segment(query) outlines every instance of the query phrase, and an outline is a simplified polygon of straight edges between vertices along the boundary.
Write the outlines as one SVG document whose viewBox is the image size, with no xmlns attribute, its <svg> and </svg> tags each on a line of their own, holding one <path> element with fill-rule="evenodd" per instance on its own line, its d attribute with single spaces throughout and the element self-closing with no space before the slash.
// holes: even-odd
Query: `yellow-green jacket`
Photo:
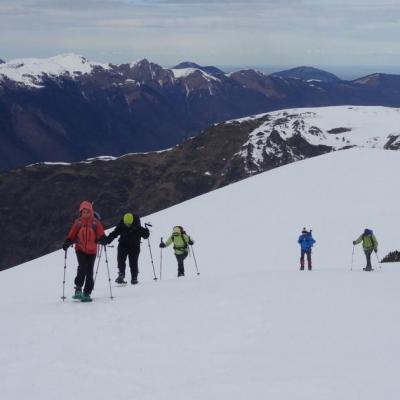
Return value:
<svg viewBox="0 0 400 400">
<path fill-rule="evenodd" d="M 165 243 L 166 247 L 172 244 L 172 242 L 174 246 L 174 250 L 176 255 L 180 255 L 184 254 L 188 252 L 188 245 L 190 244 L 194 244 L 193 240 L 185 233 L 181 234 L 175 233 L 173 233 L 168 239 Z"/>
<path fill-rule="evenodd" d="M 377 251 L 378 247 L 378 242 L 374 234 L 373 233 L 369 234 L 367 234 L 363 233 L 355 242 L 355 244 L 358 244 L 362 242 L 364 251 L 370 251 L 374 250 Z"/>
</svg>

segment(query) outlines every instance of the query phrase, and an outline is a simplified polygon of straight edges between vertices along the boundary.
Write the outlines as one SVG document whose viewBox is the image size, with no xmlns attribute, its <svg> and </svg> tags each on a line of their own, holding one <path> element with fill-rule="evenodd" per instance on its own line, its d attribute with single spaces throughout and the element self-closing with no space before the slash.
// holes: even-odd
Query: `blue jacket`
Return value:
<svg viewBox="0 0 400 400">
<path fill-rule="evenodd" d="M 311 249 L 312 247 L 315 242 L 316 242 L 312 236 L 312 234 L 308 232 L 309 233 L 305 233 L 299 236 L 298 243 L 300 244 L 301 248 L 301 250 L 306 251 L 312 250 Z"/>
</svg>

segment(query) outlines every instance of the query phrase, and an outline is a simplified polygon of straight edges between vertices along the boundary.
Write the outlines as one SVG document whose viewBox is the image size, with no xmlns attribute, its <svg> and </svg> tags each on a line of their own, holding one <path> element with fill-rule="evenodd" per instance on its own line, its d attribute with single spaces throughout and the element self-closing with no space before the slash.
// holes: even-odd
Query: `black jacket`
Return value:
<svg viewBox="0 0 400 400">
<path fill-rule="evenodd" d="M 141 238 L 147 239 L 150 234 L 148 228 L 143 228 L 140 223 L 140 217 L 135 216 L 134 222 L 131 226 L 127 227 L 122 219 L 113 231 L 109 234 L 107 240 L 110 244 L 116 237 L 120 236 L 119 241 L 119 245 L 130 248 L 135 247 L 140 247 Z"/>
</svg>

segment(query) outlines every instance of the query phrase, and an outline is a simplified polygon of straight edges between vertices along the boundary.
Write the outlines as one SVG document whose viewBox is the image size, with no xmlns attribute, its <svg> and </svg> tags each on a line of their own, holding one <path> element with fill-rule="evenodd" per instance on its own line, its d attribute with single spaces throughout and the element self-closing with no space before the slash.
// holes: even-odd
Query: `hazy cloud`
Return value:
<svg viewBox="0 0 400 400">
<path fill-rule="evenodd" d="M 330 64 L 360 64 L 365 63 L 400 64 L 400 46 L 396 40 L 399 36 L 400 2 L 392 0 L 375 1 L 369 0 L 223 0 L 15 0 L 2 0 L 0 4 L 0 57 L 7 59 L 28 56 L 47 56 L 66 51 L 80 52 L 90 58 L 105 61 L 121 62 L 143 57 L 165 64 L 173 64 L 184 59 L 193 59 L 203 63 L 224 64 Z"/>
</svg>

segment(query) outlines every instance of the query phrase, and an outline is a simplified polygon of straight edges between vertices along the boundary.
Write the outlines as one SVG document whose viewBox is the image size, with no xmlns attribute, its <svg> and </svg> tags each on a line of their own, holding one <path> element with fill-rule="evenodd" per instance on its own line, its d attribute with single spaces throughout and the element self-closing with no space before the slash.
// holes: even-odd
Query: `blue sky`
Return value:
<svg viewBox="0 0 400 400">
<path fill-rule="evenodd" d="M 23 57 L 45 57 L 67 52 L 74 52 L 83 55 L 92 60 L 120 63 L 146 58 L 166 66 L 173 65 L 185 59 L 203 64 L 224 65 L 271 65 L 288 66 L 303 65 L 326 66 L 400 66 L 400 0 L 231 0 L 4 0 L 0 0 L 0 58 L 7 60 Z"/>
</svg>

